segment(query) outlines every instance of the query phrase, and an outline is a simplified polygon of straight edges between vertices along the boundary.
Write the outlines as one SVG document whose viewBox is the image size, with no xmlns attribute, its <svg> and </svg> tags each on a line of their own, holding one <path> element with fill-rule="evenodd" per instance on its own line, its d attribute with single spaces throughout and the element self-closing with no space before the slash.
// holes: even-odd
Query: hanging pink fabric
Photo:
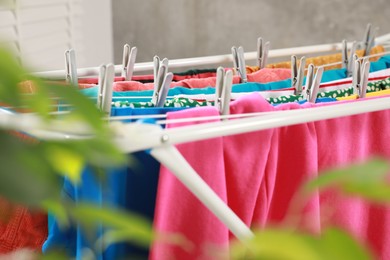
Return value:
<svg viewBox="0 0 390 260">
<path fill-rule="evenodd" d="M 263 227 L 270 224 L 278 224 L 285 220 L 294 195 L 302 184 L 330 167 L 339 167 L 366 160 L 374 155 L 381 155 L 390 159 L 390 127 L 390 110 L 278 128 L 178 145 L 179 150 L 200 175 L 228 204 L 247 225 Z M 228 231 L 216 219 L 168 170 L 162 167 L 159 182 L 154 225 L 156 231 L 180 233 L 186 236 L 194 245 L 193 250 L 184 250 L 178 246 L 156 243 L 152 248 L 151 259 L 169 259 L 173 256 L 177 259 L 214 259 L 215 248 L 226 248 L 230 241 L 226 235 Z M 335 190 L 324 194 L 314 194 L 298 213 L 300 217 L 299 228 L 318 234 L 327 225 L 336 225 L 347 230 L 360 241 L 366 243 L 382 259 L 390 259 L 390 233 L 385 231 L 390 230 L 390 208 L 376 206 L 358 199 L 342 198 Z M 299 109 L 314 106 L 322 106 L 331 104 L 289 104 L 273 107 L 256 93 L 239 99 L 231 104 L 231 114 L 290 109 Z M 191 117 L 202 115 L 216 115 L 218 111 L 208 108 L 208 110 L 194 109 L 169 114 L 168 119 Z M 325 214 L 330 204 L 334 209 L 334 213 L 330 217 Z M 177 127 L 177 125 L 168 125 L 168 127 Z"/>
</svg>

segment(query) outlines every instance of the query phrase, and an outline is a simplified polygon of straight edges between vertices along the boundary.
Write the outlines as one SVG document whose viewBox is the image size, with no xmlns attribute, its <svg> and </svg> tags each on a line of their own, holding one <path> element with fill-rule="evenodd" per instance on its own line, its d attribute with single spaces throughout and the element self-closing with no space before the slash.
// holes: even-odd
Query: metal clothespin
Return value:
<svg viewBox="0 0 390 260">
<path fill-rule="evenodd" d="M 121 76 L 125 78 L 126 81 L 130 81 L 133 75 L 135 62 L 137 54 L 137 47 L 134 47 L 130 49 L 130 45 L 126 44 L 125 43 L 123 52 L 122 71 Z"/>
<path fill-rule="evenodd" d="M 115 68 L 113 64 L 109 64 L 107 65 L 102 65 L 100 66 L 98 82 L 99 82 L 99 88 L 98 93 L 97 104 L 98 108 L 104 112 L 106 116 L 110 116 L 111 112 L 112 103 L 113 89 L 113 84 L 115 76 Z"/>
<path fill-rule="evenodd" d="M 158 100 L 156 107 L 164 107 L 165 102 L 170 88 L 171 83 L 173 79 L 173 73 L 170 72 L 166 74 L 163 80 L 162 85 L 160 89 Z"/>
<path fill-rule="evenodd" d="M 308 73 L 307 75 L 304 96 L 306 98 L 307 102 L 314 103 L 316 102 L 318 91 L 319 93 L 319 88 L 321 81 L 324 69 L 323 67 L 319 67 L 314 77 L 314 66 L 315 65 L 311 64 L 308 67 Z"/>
<path fill-rule="evenodd" d="M 220 115 L 229 115 L 230 104 L 231 94 L 233 82 L 233 72 L 230 70 L 225 73 L 224 69 L 220 66 L 217 70 L 217 74 L 215 100 L 215 105 L 218 110 L 220 113 Z"/>
<path fill-rule="evenodd" d="M 66 82 L 74 86 L 77 86 L 78 84 L 77 69 L 76 61 L 76 57 L 74 49 L 70 49 L 65 51 L 65 64 L 66 78 Z"/>
<path fill-rule="evenodd" d="M 241 80 L 241 82 L 246 83 L 247 81 L 247 77 L 245 61 L 244 54 L 244 50 L 242 46 L 237 47 L 233 46 L 231 50 L 232 50 L 233 60 L 234 67 L 238 72 L 240 76 Z"/>
<path fill-rule="evenodd" d="M 291 87 L 294 88 L 295 94 L 296 95 L 300 95 L 302 92 L 302 86 L 304 75 L 304 71 L 306 63 L 306 59 L 303 55 L 303 57 L 301 57 L 300 62 L 299 68 L 298 69 L 297 61 L 297 57 L 294 55 L 292 55 L 291 58 L 291 68 L 292 78 Z"/>
<path fill-rule="evenodd" d="M 233 83 L 233 74 L 231 70 L 227 71 L 224 77 L 224 81 L 222 93 L 221 106 L 221 115 L 229 115 L 230 109 L 230 105 L 231 95 Z"/>
<path fill-rule="evenodd" d="M 356 96 L 357 94 L 359 98 L 363 98 L 366 96 L 366 92 L 370 67 L 370 62 L 368 61 L 362 63 L 357 60 L 355 62 L 353 80 L 352 79 L 353 92 Z"/>
<path fill-rule="evenodd" d="M 225 73 L 223 67 L 218 67 L 217 70 L 216 78 L 215 95 L 215 101 L 214 99 L 215 107 L 219 110 L 217 111 L 222 111 L 221 106 L 222 100 L 221 102 L 223 86 Z"/>
<path fill-rule="evenodd" d="M 348 54 L 348 45 L 346 40 L 343 40 L 342 43 L 342 68 L 345 68 L 347 71 L 347 76 L 350 77 L 352 76 L 353 70 L 353 63 L 354 65 L 353 54 L 354 56 L 357 48 L 357 43 L 355 40 L 352 44 L 350 52 Z"/>
<path fill-rule="evenodd" d="M 263 40 L 260 36 L 257 41 L 257 64 L 259 68 L 259 69 L 263 69 L 267 63 L 268 56 L 270 44 L 270 42 L 268 41 L 264 44 L 263 45 Z"/>
<path fill-rule="evenodd" d="M 370 23 L 368 24 L 367 25 L 366 30 L 362 44 L 362 49 L 364 49 L 364 53 L 363 56 L 365 56 L 369 55 L 371 50 L 375 43 L 375 40 L 376 34 L 379 28 L 372 29 L 372 25 Z"/>
<path fill-rule="evenodd" d="M 347 69 L 348 77 L 351 77 L 353 74 L 354 59 L 354 55 L 356 55 L 357 46 L 357 42 L 355 40 L 352 44 L 350 52 L 350 55 L 348 61 L 348 65 Z"/>
<path fill-rule="evenodd" d="M 172 73 L 168 73 L 168 66 L 169 60 L 165 57 L 161 62 L 159 57 L 155 56 L 153 61 L 154 69 L 154 90 L 151 102 L 155 107 L 163 106 L 169 89 L 171 83 L 173 79 L 173 75 Z"/>
</svg>

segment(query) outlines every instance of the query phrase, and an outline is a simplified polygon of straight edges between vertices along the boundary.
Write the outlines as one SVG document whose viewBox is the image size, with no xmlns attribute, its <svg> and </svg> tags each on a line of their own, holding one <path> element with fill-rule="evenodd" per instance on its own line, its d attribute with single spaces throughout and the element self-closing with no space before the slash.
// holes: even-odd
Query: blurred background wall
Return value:
<svg viewBox="0 0 390 260">
<path fill-rule="evenodd" d="M 390 0 L 295 0 L 291 1 L 283 0 L 212 0 L 60 0 L 0 0 L 0 44 L 6 42 L 20 57 L 24 64 L 36 70 L 64 69 L 64 50 L 71 48 L 76 49 L 78 67 L 96 66 L 110 62 L 121 63 L 123 47 L 125 43 L 138 47 L 137 62 L 152 61 L 154 54 L 171 59 L 231 53 L 230 48 L 234 45 L 242 45 L 246 51 L 255 51 L 256 41 L 259 36 L 271 42 L 271 49 L 317 44 L 339 42 L 343 39 L 352 40 L 362 40 L 367 23 L 380 28 L 379 35 L 390 32 Z"/>
<path fill-rule="evenodd" d="M 278 48 L 291 47 L 315 44 L 339 42 L 343 39 L 351 40 L 362 40 L 367 23 L 371 23 L 375 26 L 380 27 L 379 34 L 390 33 L 390 0 L 384 0 L 295 0 L 291 1 L 283 0 L 237 0 L 150 0 L 146 1 L 132 0 L 115 0 L 112 2 L 113 12 L 114 56 L 117 64 L 121 59 L 121 50 L 124 42 L 138 47 L 137 61 L 151 61 L 153 56 L 157 54 L 170 59 L 230 53 L 230 48 L 234 45 L 242 45 L 246 51 L 254 51 L 256 47 L 256 41 L 259 36 L 271 42 L 271 48 Z"/>
</svg>

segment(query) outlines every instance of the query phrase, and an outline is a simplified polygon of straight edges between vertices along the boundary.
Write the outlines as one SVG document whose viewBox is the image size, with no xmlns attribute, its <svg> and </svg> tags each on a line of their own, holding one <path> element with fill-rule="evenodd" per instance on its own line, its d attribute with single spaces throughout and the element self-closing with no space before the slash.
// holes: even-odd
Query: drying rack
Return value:
<svg viewBox="0 0 390 260">
<path fill-rule="evenodd" d="M 339 51 L 343 48 L 342 43 L 332 43 L 330 44 L 313 45 L 298 47 L 277 49 L 269 51 L 268 58 L 278 58 L 287 57 L 290 59 L 290 55 L 301 55 L 318 54 Z M 208 56 L 184 59 L 169 60 L 169 69 L 180 68 L 189 68 L 197 66 L 212 65 L 216 65 L 234 61 L 231 54 L 224 55 Z M 52 70 L 54 71 L 36 72 L 33 75 L 46 79 L 61 80 L 65 79 L 66 74 L 65 70 Z M 80 77 L 86 77 L 99 74 L 99 67 L 91 67 L 87 68 L 81 68 L 77 69 L 77 75 Z M 153 71 L 153 62 L 144 62 L 142 63 L 136 63 L 134 67 L 134 72 L 138 72 Z M 390 33 L 375 38 L 375 44 L 389 44 L 390 40 Z M 257 59 L 257 52 L 246 52 L 244 55 L 246 61 L 253 61 Z M 123 65 L 115 65 L 115 73 L 119 75 L 123 69 Z M 348 48 L 352 47 L 352 43 L 348 43 Z"/>
<path fill-rule="evenodd" d="M 127 153 L 143 150 L 150 150 L 151 155 L 168 168 L 217 218 L 221 220 L 238 239 L 244 240 L 253 236 L 252 232 L 245 224 L 218 196 L 202 179 L 194 170 L 175 147 L 175 144 L 207 139 L 215 137 L 232 135 L 303 123 L 383 110 L 390 109 L 390 97 L 359 101 L 320 107 L 288 111 L 281 111 L 253 117 L 188 126 L 172 129 L 163 129 L 156 124 L 114 123 L 110 124 L 115 134 L 115 141 L 122 150 Z M 81 123 L 67 127 L 59 122 L 48 125 L 34 114 L 19 114 L 0 109 L 0 125 L 4 128 L 22 131 L 44 140 L 78 140 L 92 137 L 87 127 Z M 300 55 L 317 54 L 341 50 L 342 43 L 327 44 L 272 50 L 268 53 L 270 58 L 287 57 L 294 55 Z M 225 55 L 201 57 L 185 59 L 170 60 L 170 68 L 184 68 L 202 65 L 218 64 L 232 61 L 232 55 Z M 65 70 L 54 70 L 56 71 L 37 72 L 33 75 L 43 78 L 56 80 L 65 79 Z M 83 77 L 99 74 L 99 67 L 77 69 L 78 76 Z M 134 71 L 139 72 L 153 70 L 153 63 L 136 63 Z M 390 33 L 376 38 L 376 44 L 387 44 L 390 40 Z M 255 60 L 257 56 L 256 52 L 245 53 L 245 60 Z M 121 73 L 123 69 L 122 65 L 115 65 L 115 73 Z"/>
</svg>

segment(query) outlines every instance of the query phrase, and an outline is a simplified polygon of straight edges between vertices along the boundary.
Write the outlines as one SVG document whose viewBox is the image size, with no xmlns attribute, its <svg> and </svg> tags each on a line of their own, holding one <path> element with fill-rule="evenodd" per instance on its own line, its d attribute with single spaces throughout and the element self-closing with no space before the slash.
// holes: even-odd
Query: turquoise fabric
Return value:
<svg viewBox="0 0 390 260">
<path fill-rule="evenodd" d="M 249 92 L 260 91 L 275 90 L 287 88 L 291 87 L 291 78 L 286 80 L 281 81 L 266 83 L 256 83 L 254 82 L 238 84 L 233 85 L 232 90 L 233 93 Z M 141 102 L 150 101 L 151 97 L 153 93 L 153 90 L 149 90 L 145 91 L 132 91 L 114 92 L 112 96 L 118 97 L 122 96 L 127 97 L 140 97 L 138 98 L 125 99 L 120 99 L 121 101 L 136 102 Z M 198 89 L 190 89 L 182 87 L 177 87 L 169 90 L 168 96 L 173 96 L 183 94 L 188 95 L 211 94 L 215 93 L 215 87 L 209 87 Z M 335 69 L 333 70 L 324 71 L 321 83 L 337 80 L 342 79 L 346 77 L 346 69 Z M 390 56 L 382 56 L 379 60 L 375 62 L 371 62 L 370 72 L 373 72 L 390 68 Z M 96 97 L 98 92 L 98 88 L 96 87 L 81 90 L 82 93 L 90 97 Z M 306 80 L 304 79 L 304 85 Z M 148 98 L 142 98 L 141 97 L 147 97 Z"/>
</svg>

